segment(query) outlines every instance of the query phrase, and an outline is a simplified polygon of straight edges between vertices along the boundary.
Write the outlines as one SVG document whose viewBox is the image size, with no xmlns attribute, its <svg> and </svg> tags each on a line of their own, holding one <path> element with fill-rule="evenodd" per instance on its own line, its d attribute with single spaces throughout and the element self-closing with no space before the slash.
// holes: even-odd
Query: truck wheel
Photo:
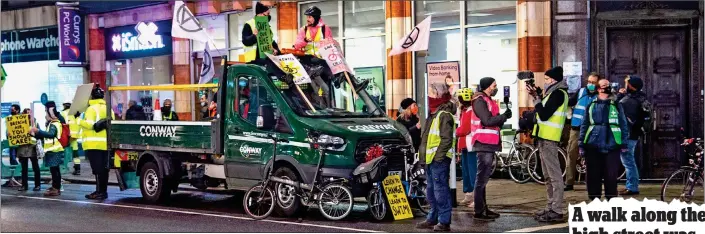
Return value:
<svg viewBox="0 0 705 234">
<path fill-rule="evenodd" d="M 156 163 L 152 162 L 148 162 L 143 165 L 140 174 L 140 188 L 143 199 L 150 203 L 157 203 L 162 202 L 169 198 L 171 193 L 171 188 L 167 180 L 159 177 L 159 169 Z"/>
<path fill-rule="evenodd" d="M 275 210 L 280 216 L 289 217 L 293 216 L 299 212 L 301 207 L 301 203 L 300 199 L 296 194 L 296 189 L 292 186 L 280 184 L 276 184 L 275 192 L 277 199 L 278 205 Z M 274 171 L 274 176 L 295 181 L 301 182 L 301 180 L 296 174 L 293 170 L 288 167 L 279 167 Z"/>
</svg>

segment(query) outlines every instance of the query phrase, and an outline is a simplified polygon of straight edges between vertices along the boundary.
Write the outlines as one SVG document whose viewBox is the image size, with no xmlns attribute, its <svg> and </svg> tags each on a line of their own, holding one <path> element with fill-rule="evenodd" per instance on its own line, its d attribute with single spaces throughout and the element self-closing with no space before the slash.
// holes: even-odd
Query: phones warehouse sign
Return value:
<svg viewBox="0 0 705 234">
<path fill-rule="evenodd" d="M 56 27 L 17 30 L 15 31 L 4 31 L 1 36 L 2 38 L 1 46 L 2 50 L 2 63 L 30 62 L 34 61 L 57 60 L 59 56 L 58 49 L 59 45 L 58 28 Z"/>
</svg>

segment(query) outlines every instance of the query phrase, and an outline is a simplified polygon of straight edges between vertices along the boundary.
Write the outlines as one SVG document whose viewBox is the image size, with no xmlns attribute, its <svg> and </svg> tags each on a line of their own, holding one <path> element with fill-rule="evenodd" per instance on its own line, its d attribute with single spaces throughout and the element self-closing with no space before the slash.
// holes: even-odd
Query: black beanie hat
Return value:
<svg viewBox="0 0 705 234">
<path fill-rule="evenodd" d="M 495 79 L 491 77 L 485 77 L 481 79 L 478 88 L 479 86 L 479 92 L 483 92 L 483 91 L 491 86 L 495 81 Z"/>
<path fill-rule="evenodd" d="M 561 82 L 563 79 L 563 69 L 561 66 L 557 66 L 550 69 L 545 72 L 545 75 L 550 77 L 558 82 Z"/>
<path fill-rule="evenodd" d="M 270 9 L 269 8 L 261 3 L 259 2 L 257 2 L 255 8 L 255 12 L 256 14 L 260 14 L 265 12 Z"/>
<path fill-rule="evenodd" d="M 642 90 L 643 86 L 643 81 L 640 77 L 632 75 L 633 76 L 629 76 L 628 81 L 627 81 L 629 85 L 630 85 L 636 89 L 638 91 Z"/>
<path fill-rule="evenodd" d="M 412 105 L 412 104 L 417 103 L 411 98 L 407 98 L 401 101 L 401 107 L 402 109 L 406 109 Z"/>
</svg>

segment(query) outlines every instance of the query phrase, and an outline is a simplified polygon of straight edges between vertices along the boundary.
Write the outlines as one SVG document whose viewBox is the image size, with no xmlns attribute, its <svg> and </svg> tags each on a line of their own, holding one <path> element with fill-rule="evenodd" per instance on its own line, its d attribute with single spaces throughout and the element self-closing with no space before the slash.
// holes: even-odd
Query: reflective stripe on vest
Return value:
<svg viewBox="0 0 705 234">
<path fill-rule="evenodd" d="M 471 144 L 475 144 L 476 141 L 480 141 L 481 143 L 494 145 L 499 144 L 500 140 L 500 127 L 498 126 L 490 127 L 482 126 L 481 121 L 473 110 L 471 117 Z M 483 94 L 482 99 L 487 103 L 488 109 L 492 116 L 496 116 L 499 115 L 499 107 L 496 102 L 492 101 L 493 100 L 489 97 Z"/>
<path fill-rule="evenodd" d="M 615 101 L 610 101 L 610 108 L 608 116 L 608 123 L 610 126 L 611 131 L 617 145 L 622 145 L 621 133 L 621 129 L 619 125 L 619 113 L 614 102 Z M 589 137 L 595 125 L 594 120 L 593 114 L 594 106 L 595 101 L 593 101 L 588 112 L 589 117 L 590 121 L 590 125 L 587 131 L 584 139 L 584 143 L 587 143 Z"/>
<path fill-rule="evenodd" d="M 443 114 L 448 114 L 453 115 L 449 112 L 445 111 L 439 111 L 436 116 L 432 121 L 430 129 L 428 133 L 426 149 L 426 159 L 425 157 L 426 164 L 431 164 L 435 156 L 439 146 L 441 142 L 440 129 L 440 116 Z M 452 158 L 452 150 L 448 150 L 446 154 L 447 157 Z M 453 141 L 453 149 L 455 145 L 455 141 Z"/>
<path fill-rule="evenodd" d="M 249 46 L 245 46 L 244 49 L 245 50 L 244 54 L 245 60 L 244 62 L 250 62 L 256 59 L 257 53 L 257 43 L 253 44 L 255 45 Z M 246 24 L 250 26 L 251 30 L 256 29 L 255 19 L 254 18 L 247 21 Z"/>
<path fill-rule="evenodd" d="M 579 92 L 578 102 L 574 108 L 573 107 L 573 112 L 571 122 L 571 126 L 575 127 L 579 127 L 582 123 L 584 119 L 585 111 L 588 105 L 595 99 L 596 95 L 590 96 L 586 88 L 581 88 Z"/>
<path fill-rule="evenodd" d="M 62 133 L 62 128 L 60 123 L 58 122 L 52 122 L 51 125 L 53 125 L 56 129 L 56 136 L 53 140 L 49 141 L 50 140 L 44 140 L 43 148 L 45 153 L 50 152 L 62 152 L 64 151 L 63 147 L 60 142 L 59 139 Z"/>
<path fill-rule="evenodd" d="M 324 37 L 322 33 L 324 26 L 326 25 L 319 27 L 316 33 L 315 37 L 312 37 L 310 32 L 311 32 L 307 27 L 303 29 L 307 31 L 305 36 L 308 41 L 309 41 L 305 47 L 305 54 L 309 55 L 313 55 L 319 57 L 318 50 L 316 44 L 318 42 L 322 39 L 324 38 Z"/>
<path fill-rule="evenodd" d="M 558 89 L 552 92 L 543 99 L 542 103 L 545 105 L 550 96 L 557 92 L 564 95 L 564 101 L 547 121 L 542 121 L 536 112 L 536 117 L 537 123 L 534 127 L 532 135 L 537 136 L 542 139 L 560 142 L 567 114 L 568 95 L 564 90 Z"/>
</svg>

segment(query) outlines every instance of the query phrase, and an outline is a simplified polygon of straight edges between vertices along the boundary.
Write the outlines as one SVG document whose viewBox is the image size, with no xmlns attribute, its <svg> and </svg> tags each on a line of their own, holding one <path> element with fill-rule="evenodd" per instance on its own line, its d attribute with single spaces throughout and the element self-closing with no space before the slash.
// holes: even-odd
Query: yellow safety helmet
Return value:
<svg viewBox="0 0 705 234">
<path fill-rule="evenodd" d="M 464 101 L 471 101 L 471 100 L 473 93 L 471 89 L 469 88 L 462 88 L 456 92 L 456 94 L 459 100 Z"/>
</svg>

